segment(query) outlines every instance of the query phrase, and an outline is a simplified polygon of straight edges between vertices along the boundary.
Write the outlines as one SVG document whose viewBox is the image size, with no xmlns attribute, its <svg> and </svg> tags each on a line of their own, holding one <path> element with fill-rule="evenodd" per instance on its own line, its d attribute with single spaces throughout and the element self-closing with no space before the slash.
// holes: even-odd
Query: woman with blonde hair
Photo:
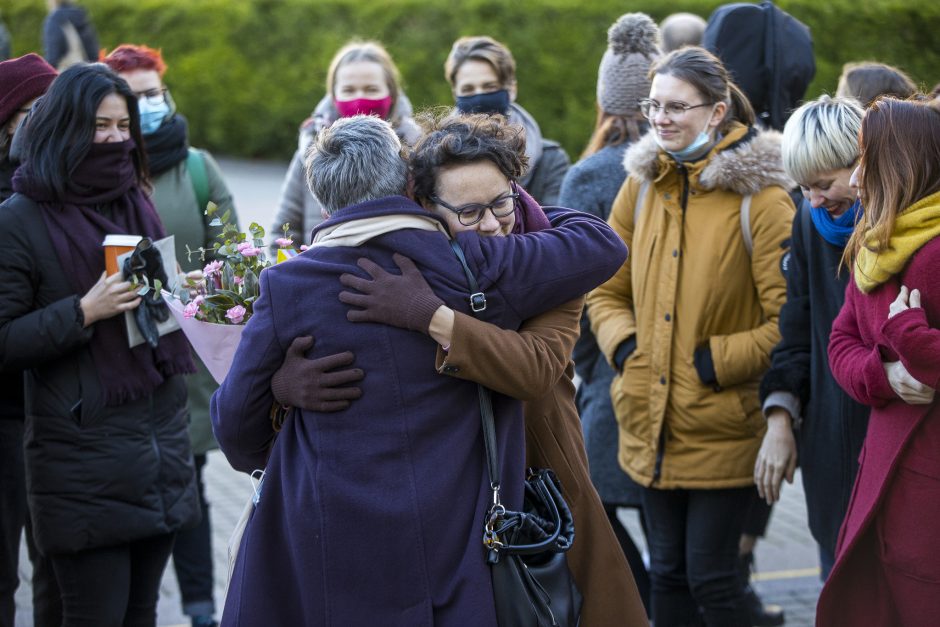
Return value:
<svg viewBox="0 0 940 627">
<path fill-rule="evenodd" d="M 309 244 L 312 228 L 324 220 L 321 205 L 308 189 L 304 180 L 303 161 L 307 148 L 322 130 L 329 127 L 336 119 L 360 114 L 373 115 L 390 122 L 404 144 L 413 145 L 420 136 L 420 129 L 413 119 L 411 104 L 401 89 L 401 80 L 399 72 L 387 50 L 377 41 L 351 41 L 342 47 L 334 56 L 330 64 L 326 81 L 326 94 L 306 121 L 301 126 L 298 147 L 290 163 L 281 191 L 278 209 L 271 230 L 273 234 L 281 233 L 283 224 L 289 224 L 288 236 L 298 245 Z"/>
<path fill-rule="evenodd" d="M 786 293 L 780 267 L 788 248 L 793 205 L 786 191 L 791 184 L 782 167 L 778 134 L 754 129 L 754 110 L 718 59 L 704 49 L 687 46 L 655 61 L 649 97 L 640 103 L 652 131 L 628 149 L 623 163 L 630 174 L 613 204 L 609 222 L 629 246 L 631 256 L 614 277 L 588 296 L 589 313 L 598 344 L 617 374 L 610 391 L 620 428 L 619 463 L 642 486 L 650 556 L 652 619 L 658 627 L 700 624 L 729 627 L 752 626 L 738 572 L 739 541 L 745 524 L 742 513 L 753 497 L 753 464 L 765 429 L 756 389 L 779 337 L 777 318 Z"/>
<path fill-rule="evenodd" d="M 771 367 L 761 382 L 761 400 L 768 427 L 755 467 L 755 483 L 768 504 L 779 500 L 782 479 L 793 480 L 798 450 L 810 530 L 819 546 L 822 579 L 827 578 L 834 561 L 836 539 L 851 495 L 868 418 L 868 409 L 844 393 L 830 373 L 827 354 L 830 329 L 843 304 L 849 272 L 839 266 L 846 244 L 863 209 L 850 179 L 858 158 L 858 135 L 864 113 L 856 100 L 823 96 L 800 107 L 790 117 L 783 131 L 783 163 L 789 175 L 799 183 L 804 196 L 792 225 L 791 251 L 786 270 L 787 300 L 780 313 L 781 341 L 773 351 Z"/>
<path fill-rule="evenodd" d="M 821 594 L 817 611 L 817 625 L 923 626 L 934 625 L 940 612 L 940 544 L 936 532 L 940 509 L 940 403 L 935 396 L 940 383 L 940 284 L 935 276 L 940 263 L 940 105 L 936 101 L 915 102 L 881 98 L 870 107 L 861 125 L 861 160 L 853 175 L 865 210 L 846 247 L 845 260 L 853 274 L 842 310 L 833 325 L 828 358 L 836 380 L 853 399 L 872 408 L 852 498 L 839 536 L 835 566 Z"/>
</svg>

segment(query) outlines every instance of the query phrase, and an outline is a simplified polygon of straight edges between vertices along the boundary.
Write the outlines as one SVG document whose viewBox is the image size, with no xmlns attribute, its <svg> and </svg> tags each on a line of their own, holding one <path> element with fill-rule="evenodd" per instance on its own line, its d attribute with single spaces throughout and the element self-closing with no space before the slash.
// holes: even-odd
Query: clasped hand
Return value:
<svg viewBox="0 0 940 627">
<path fill-rule="evenodd" d="M 917 405 L 925 405 L 933 402 L 935 395 L 935 390 L 912 376 L 901 361 L 882 362 L 889 384 L 894 391 L 906 404 Z M 909 290 L 907 286 L 902 286 L 898 295 L 889 307 L 889 319 L 909 309 L 921 308 L 921 295 L 918 289 Z"/>
</svg>

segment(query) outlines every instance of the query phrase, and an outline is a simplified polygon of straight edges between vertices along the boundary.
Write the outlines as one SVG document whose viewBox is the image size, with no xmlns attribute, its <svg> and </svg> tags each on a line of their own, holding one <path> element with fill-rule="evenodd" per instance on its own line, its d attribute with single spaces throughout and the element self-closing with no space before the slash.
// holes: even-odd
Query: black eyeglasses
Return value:
<svg viewBox="0 0 940 627">
<path fill-rule="evenodd" d="M 151 105 L 157 106 L 165 102 L 167 90 L 166 86 L 158 89 L 153 89 L 141 92 L 135 92 L 135 96 L 140 100 L 146 100 Z"/>
<path fill-rule="evenodd" d="M 515 202 L 519 197 L 519 193 L 505 192 L 489 203 L 482 204 L 478 203 L 471 203 L 457 207 L 452 206 L 436 196 L 430 196 L 431 201 L 457 214 L 458 220 L 463 226 L 471 226 L 481 221 L 489 208 L 495 218 L 502 218 L 511 214 L 515 208 Z"/>
<path fill-rule="evenodd" d="M 701 107 L 712 106 L 716 103 L 704 103 L 696 105 L 690 105 L 685 103 L 672 101 L 662 104 L 650 99 L 639 100 L 639 107 L 643 116 L 648 119 L 652 119 L 659 111 L 663 110 L 671 118 L 676 117 L 680 117 L 690 110 Z"/>
</svg>

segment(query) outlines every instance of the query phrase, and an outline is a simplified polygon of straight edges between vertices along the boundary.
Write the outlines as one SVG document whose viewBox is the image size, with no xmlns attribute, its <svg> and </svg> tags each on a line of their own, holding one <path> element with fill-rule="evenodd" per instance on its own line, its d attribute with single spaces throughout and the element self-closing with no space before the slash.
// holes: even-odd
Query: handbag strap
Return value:
<svg viewBox="0 0 940 627">
<path fill-rule="evenodd" d="M 490 390 L 478 383 L 478 392 L 481 414 L 485 453 L 491 488 L 493 492 L 493 507 L 502 507 L 499 497 L 500 483 L 500 476 L 495 424 Z M 471 310 L 475 316 L 486 308 L 486 299 L 467 263 L 464 253 L 456 239 L 451 239 L 450 244 L 466 275 L 471 292 L 470 299 Z"/>
</svg>

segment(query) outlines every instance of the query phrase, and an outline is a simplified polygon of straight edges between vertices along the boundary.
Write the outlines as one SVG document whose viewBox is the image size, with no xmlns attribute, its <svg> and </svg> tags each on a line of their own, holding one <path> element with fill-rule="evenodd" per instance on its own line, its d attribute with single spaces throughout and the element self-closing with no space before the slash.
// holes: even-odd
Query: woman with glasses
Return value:
<svg viewBox="0 0 940 627">
<path fill-rule="evenodd" d="M 613 278 L 588 296 L 589 316 L 601 349 L 618 374 L 610 391 L 620 427 L 619 464 L 642 486 L 650 556 L 652 618 L 658 627 L 698 624 L 727 627 L 750 626 L 737 566 L 744 511 L 754 490 L 754 463 L 766 427 L 756 390 L 780 334 L 776 321 L 787 290 L 782 272 L 788 252 L 793 206 L 786 190 L 792 185 L 782 166 L 779 135 L 755 130 L 753 109 L 717 58 L 700 47 L 687 47 L 671 53 L 653 63 L 650 93 L 639 105 L 653 128 L 627 151 L 624 162 L 629 175 L 614 203 L 609 220 L 630 248 L 630 258 Z"/>
<path fill-rule="evenodd" d="M 152 200 L 168 233 L 175 236 L 176 258 L 183 271 L 198 276 L 209 258 L 187 254 L 187 250 L 212 249 L 222 228 L 210 225 L 216 216 L 206 215 L 207 202 L 213 202 L 218 208 L 217 216 L 230 213 L 230 224 L 239 225 L 233 199 L 217 164 L 207 151 L 190 147 L 188 141 L 188 123 L 178 112 L 163 79 L 166 67 L 160 51 L 142 45 L 122 44 L 101 60 L 126 81 L 137 97 L 144 145 L 152 178 Z M 174 547 L 173 561 L 180 586 L 184 613 L 192 618 L 193 627 L 214 626 L 213 577 L 209 509 L 204 494 L 203 471 L 209 451 L 217 448 L 209 418 L 209 398 L 218 386 L 200 359 L 193 353 L 198 372 L 187 379 L 190 419 L 190 430 L 202 516 L 201 525 L 178 533 Z"/>
<path fill-rule="evenodd" d="M 312 229 L 325 219 L 321 205 L 307 187 L 304 177 L 304 157 L 308 148 L 315 140 L 318 134 L 338 119 L 358 114 L 373 115 L 390 122 L 405 145 L 410 146 L 420 137 L 420 129 L 412 117 L 412 107 L 402 88 L 400 74 L 387 50 L 379 42 L 354 40 L 343 46 L 332 58 L 326 77 L 326 94 L 309 117 L 301 126 L 297 148 L 291 161 L 281 191 L 280 198 L 271 233 L 281 233 L 283 225 L 290 225 L 287 234 L 297 246 L 309 244 Z"/>
<path fill-rule="evenodd" d="M 0 213 L 0 371 L 26 370 L 26 460 L 29 507 L 37 548 L 51 560 L 61 594 L 64 627 L 89 626 L 154 625 L 158 588 L 178 530 L 198 522 L 199 512 L 187 426 L 186 387 L 182 375 L 195 372 L 188 343 L 180 331 L 163 335 L 154 349 L 147 342 L 129 348 L 124 314 L 142 305 L 138 292 L 119 272 L 107 276 L 102 241 L 110 234 L 138 235 L 157 240 L 166 234 L 148 195 L 149 187 L 136 96 L 127 83 L 102 64 L 77 65 L 59 75 L 26 122 L 26 154 L 12 181 L 15 193 Z"/>
<path fill-rule="evenodd" d="M 437 308 L 441 301 L 419 272 L 373 272 L 369 295 L 352 292 L 348 301 L 363 309 L 350 317 L 415 330 L 434 338 L 439 344 L 434 363 L 427 366 L 455 379 L 477 382 L 503 395 L 524 401 L 526 466 L 553 468 L 574 516 L 577 540 L 567 556 L 575 581 L 584 598 L 580 624 L 585 627 L 601 627 L 613 624 L 646 625 L 645 611 L 627 565 L 590 481 L 578 414 L 575 406 L 570 357 L 576 337 L 584 298 L 578 298 L 523 322 L 518 331 L 502 328 L 446 306 Z M 473 233 L 487 237 L 514 237 L 526 233 L 551 230 L 547 216 L 531 196 L 515 183 L 523 162 L 507 150 L 522 151 L 522 140 L 517 132 L 509 132 L 502 119 L 472 115 L 429 120 L 428 136 L 419 141 L 410 159 L 416 200 L 446 223 L 450 234 Z M 327 391 L 312 399 L 308 388 L 279 385 L 278 402 L 307 407 L 329 400 Z M 312 362 L 287 361 L 282 370 L 295 373 L 298 381 L 311 380 Z M 404 314 L 418 308 L 411 303 L 428 303 L 426 316 Z"/>
<path fill-rule="evenodd" d="M 563 339 L 527 340 L 537 345 L 574 342 L 581 293 L 614 273 L 627 253 L 620 239 L 602 220 L 581 212 L 554 208 L 547 215 L 514 185 L 524 166 L 522 129 L 491 115 L 452 116 L 436 126 L 416 145 L 410 176 L 390 125 L 368 115 L 340 120 L 319 135 L 307 163 L 310 185 L 332 216 L 314 232 L 314 244 L 302 256 L 264 271 L 260 298 L 246 329 L 232 370 L 213 399 L 213 420 L 224 452 L 238 469 L 266 468 L 258 504 L 246 529 L 223 615 L 222 625 L 272 625 L 495 626 L 493 586 L 482 543 L 482 526 L 494 498 L 485 467 L 477 384 L 447 376 L 483 368 L 495 389 L 529 395 L 536 390 L 511 388 L 511 381 L 535 377 L 524 371 L 556 368 L 556 357 L 524 362 L 500 333 L 576 297 L 565 328 L 542 332 Z M 510 509 L 520 507 L 528 432 L 520 403 L 504 394 L 492 395 L 502 480 L 501 501 Z M 474 364 L 460 364 L 471 350 L 459 334 L 458 312 L 470 314 L 471 303 L 490 324 L 485 354 L 473 354 Z M 621 598 L 631 595 L 629 573 L 621 558 L 624 587 L 609 604 L 625 611 L 595 620 L 592 625 L 620 624 L 644 613 L 634 591 L 634 612 Z M 351 379 L 329 367 L 326 354 L 355 350 L 362 395 L 346 396 Z M 468 281 L 448 241 L 453 236 L 460 244 L 487 300 L 471 299 Z M 269 412 L 274 399 L 307 410 L 290 413 L 275 440 Z M 582 466 L 580 482 L 566 486 L 576 496 L 590 491 L 582 454 L 571 448 L 572 460 Z M 542 411 L 554 410 L 556 396 L 543 387 Z M 597 559 L 620 555 L 608 529 L 609 544 Z M 419 204 L 401 196 L 412 177 Z M 561 367 L 548 387 L 565 377 L 570 401 L 573 389 Z M 576 537 L 591 545 L 591 529 Z M 323 403 L 310 402 L 311 387 Z M 607 525 L 595 496 L 600 524 Z M 542 425 L 544 443 L 552 437 Z"/>
</svg>

